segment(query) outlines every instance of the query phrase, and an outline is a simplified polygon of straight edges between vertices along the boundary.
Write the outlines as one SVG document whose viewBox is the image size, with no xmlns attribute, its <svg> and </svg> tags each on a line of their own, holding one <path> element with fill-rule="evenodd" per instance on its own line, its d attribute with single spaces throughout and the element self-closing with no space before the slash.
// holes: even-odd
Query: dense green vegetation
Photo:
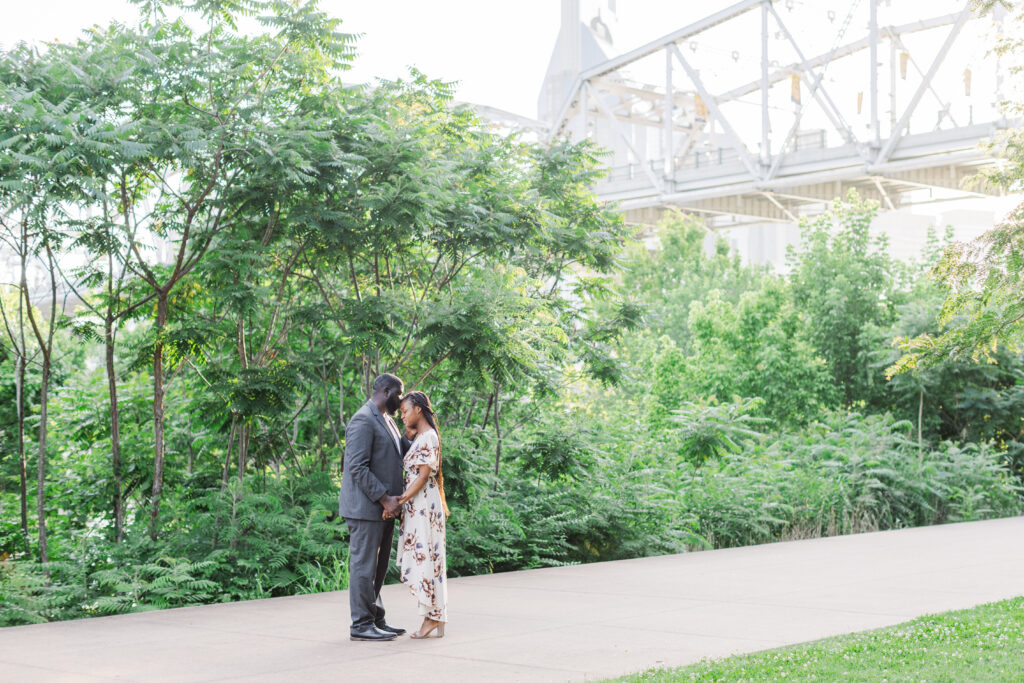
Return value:
<svg viewBox="0 0 1024 683">
<path fill-rule="evenodd" d="M 970 312 L 948 315 L 958 285 L 928 267 L 951 258 L 937 238 L 918 264 L 897 264 L 867 228 L 877 208 L 852 195 L 802 225 L 803 239 L 786 277 L 745 265 L 692 217 L 671 214 L 656 228 L 662 247 L 649 252 L 587 189 L 598 175 L 600 151 L 586 144 L 537 145 L 495 135 L 467 110 L 451 106 L 451 86 L 412 72 L 408 80 L 342 88 L 338 77 L 354 57 L 354 41 L 312 3 L 271 0 L 142 1 L 144 24 L 92 30 L 74 44 L 0 51 L 0 233 L 18 281 L 0 290 L 0 625 L 345 588 L 346 533 L 336 511 L 346 420 L 363 403 L 374 375 L 388 370 L 430 394 L 442 420 L 449 505 L 449 572 L 461 575 L 1009 515 L 1021 512 L 1024 358 L 1009 342 L 995 346 L 986 362 L 954 352 L 920 362 L 892 344 L 952 333 Z M 265 16 L 262 33 L 235 28 L 249 14 Z"/>
<path fill-rule="evenodd" d="M 802 682 L 863 681 L 917 682 L 922 681 L 948 682 L 973 681 L 1009 682 L 1024 679 L 1024 659 L 1019 655 L 1024 647 L 1024 597 L 973 608 L 919 618 L 897 626 L 779 649 L 728 658 L 670 670 L 655 670 L 618 679 L 627 682 L 713 681 L 722 683 L 743 681 L 749 683 L 789 680 Z"/>
</svg>

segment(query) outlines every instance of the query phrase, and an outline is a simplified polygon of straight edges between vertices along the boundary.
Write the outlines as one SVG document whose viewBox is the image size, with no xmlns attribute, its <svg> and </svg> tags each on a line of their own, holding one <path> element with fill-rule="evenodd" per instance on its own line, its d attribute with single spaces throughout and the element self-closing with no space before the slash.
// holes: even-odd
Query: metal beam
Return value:
<svg viewBox="0 0 1024 683">
<path fill-rule="evenodd" d="M 760 156 L 761 167 L 765 168 L 769 166 L 771 157 L 770 140 L 770 131 L 769 88 L 768 80 L 769 60 L 768 46 L 769 42 L 768 31 L 768 23 L 770 0 L 762 0 L 761 7 L 761 101 L 762 117 L 761 126 L 762 138 Z"/>
<path fill-rule="evenodd" d="M 654 174 L 644 155 L 639 154 L 628 137 L 623 130 L 621 123 L 613 113 L 602 101 L 599 93 L 594 93 L 593 99 L 599 108 L 611 122 L 616 131 L 634 157 L 641 166 L 643 171 L 650 181 L 653 188 L 661 194 L 664 190 L 664 186 Z M 591 95 L 589 83 L 584 83 L 584 104 Z"/>
<path fill-rule="evenodd" d="M 659 204 L 674 203 L 681 201 L 696 201 L 702 199 L 709 199 L 732 195 L 747 194 L 753 194 L 760 191 L 753 182 L 743 182 L 726 187 L 722 186 L 701 190 L 679 191 L 655 198 L 648 196 L 637 196 L 618 200 L 619 207 L 624 210 L 632 208 L 638 208 L 651 205 L 652 200 Z"/>
<path fill-rule="evenodd" d="M 929 81 L 928 89 L 942 109 L 940 111 L 946 116 L 948 116 L 952 124 L 957 128 L 958 124 L 950 111 L 950 103 L 942 99 L 942 98 Z M 925 74 L 915 59 L 909 49 L 898 36 L 894 36 L 897 45 L 905 51 L 908 56 L 908 60 L 921 78 L 925 79 Z"/>
<path fill-rule="evenodd" d="M 684 58 L 675 43 L 667 45 L 669 49 L 683 67 L 692 82 L 709 110 L 722 127 L 740 158 L 751 174 L 752 178 L 760 178 L 756 166 L 751 159 L 749 152 L 741 139 L 722 114 L 717 103 L 704 86 L 699 76 Z"/>
<path fill-rule="evenodd" d="M 582 72 L 581 79 L 588 80 L 621 68 L 658 51 L 667 46 L 678 42 L 709 29 L 755 8 L 761 4 L 763 0 L 744 0 L 700 20 L 622 55 L 602 63 Z"/>
<path fill-rule="evenodd" d="M 570 92 L 558 114 L 552 123 L 548 137 L 549 142 L 556 136 L 562 132 L 570 110 L 579 100 L 583 86 L 583 80 L 577 77 L 570 91 Z"/>
<path fill-rule="evenodd" d="M 772 85 L 788 78 L 793 73 L 821 66 L 832 59 L 837 59 L 854 54 L 870 46 L 869 36 L 837 47 L 827 52 L 779 69 L 769 75 L 769 80 Z M 880 29 L 883 35 L 892 34 L 898 35 L 923 31 L 954 24 L 959 15 L 950 14 L 896 26 L 890 26 Z M 759 79 L 720 94 L 719 102 L 727 102 L 757 91 L 762 87 Z"/>
<path fill-rule="evenodd" d="M 663 172 L 668 179 L 674 175 L 674 150 L 673 117 L 674 106 L 673 91 L 673 70 L 672 55 L 670 51 L 665 50 L 665 89 L 663 105 L 663 139 L 662 143 L 664 163 Z"/>
<path fill-rule="evenodd" d="M 890 75 L 889 83 L 890 87 L 890 113 L 889 130 L 890 136 L 896 128 L 897 119 L 896 66 L 896 42 L 899 36 L 895 34 L 889 34 L 890 60 Z M 879 140 L 878 148 L 882 147 Z"/>
<path fill-rule="evenodd" d="M 815 204 L 824 203 L 828 204 L 832 202 L 832 199 L 828 199 L 823 196 L 821 197 L 816 197 L 798 194 L 776 191 L 772 191 L 771 194 L 776 197 L 799 202 L 806 204 Z"/>
<path fill-rule="evenodd" d="M 761 194 L 780 210 L 791 220 L 795 222 L 799 219 L 786 207 L 778 201 L 772 193 L 768 192 L 762 192 Z"/>
<path fill-rule="evenodd" d="M 596 77 L 588 80 L 593 85 L 599 84 L 602 88 L 610 92 L 615 92 L 623 95 L 635 97 L 646 102 L 659 103 L 664 99 L 664 93 L 654 90 L 648 90 L 628 85 L 624 83 L 620 79 L 602 78 Z M 686 103 L 687 93 L 677 93 L 675 96 L 677 101 Z"/>
<path fill-rule="evenodd" d="M 872 176 L 872 181 L 886 204 L 890 210 L 895 210 L 895 206 L 886 190 L 885 189 L 880 179 L 876 176 Z"/>
<path fill-rule="evenodd" d="M 879 36 L 877 14 L 877 0 L 869 0 L 870 6 L 869 27 L 870 67 L 869 73 L 870 77 L 869 93 L 870 101 L 870 126 L 872 133 L 872 143 L 876 148 L 880 146 L 880 133 L 878 113 L 878 40 Z"/>
<path fill-rule="evenodd" d="M 888 160 L 901 138 L 908 123 L 924 93 L 930 85 L 932 79 L 944 60 L 957 35 L 971 14 L 971 8 L 967 7 L 960 14 L 934 59 L 924 79 L 915 92 L 895 129 L 890 132 L 890 136 L 874 161 L 875 165 L 882 164 Z"/>
<path fill-rule="evenodd" d="M 676 43 L 742 14 L 760 5 L 761 0 L 746 0 L 625 54 L 597 65 L 582 73 L 577 77 L 550 128 L 549 140 L 561 133 L 569 113 L 578 100 L 583 81 L 604 75 L 621 67 L 648 56 L 670 44 Z M 769 86 L 789 77 L 792 72 L 810 69 L 826 63 L 831 59 L 836 59 L 853 54 L 869 46 L 869 38 L 864 38 L 836 48 L 832 51 L 781 69 L 769 74 Z M 885 35 L 900 35 L 928 30 L 952 24 L 957 20 L 958 15 L 950 14 L 879 29 Z M 718 98 L 718 102 L 727 102 L 759 90 L 762 84 L 760 79 L 721 94 Z"/>
<path fill-rule="evenodd" d="M 628 115 L 621 112 L 616 112 L 617 119 L 621 122 L 639 126 L 655 127 L 660 129 L 665 125 L 660 115 L 653 118 L 645 118 L 636 114 Z M 691 128 L 684 125 L 673 125 L 675 131 L 690 133 Z M 595 84 L 591 84 L 591 87 L 607 92 L 599 83 Z M 591 108 L 591 113 L 600 113 Z M 582 107 L 579 112 L 582 114 Z M 617 110 L 617 107 L 612 108 Z"/>
<path fill-rule="evenodd" d="M 958 182 L 947 185 L 937 182 L 927 182 L 923 180 L 913 180 L 894 174 L 885 177 L 886 180 L 919 189 L 942 189 L 942 190 L 959 192 L 966 197 L 979 198 L 989 196 L 993 196 L 977 191 L 964 189 Z"/>
<path fill-rule="evenodd" d="M 585 81 L 581 88 L 581 94 L 583 98 L 579 108 L 581 113 L 581 135 L 583 139 L 589 138 L 589 117 L 590 119 L 589 94 L 588 96 L 590 85 Z"/>
<path fill-rule="evenodd" d="M 553 138 L 562 131 L 568 113 L 577 100 L 583 83 L 625 66 L 656 52 L 669 44 L 673 44 L 738 16 L 758 6 L 762 0 L 744 0 L 735 4 L 665 36 L 613 59 L 606 61 L 580 73 L 575 80 L 566 99 L 553 122 L 549 138 Z"/>
<path fill-rule="evenodd" d="M 822 75 L 816 73 L 811 67 L 800 72 L 801 77 L 805 82 L 809 81 L 807 74 L 813 74 L 814 78 L 812 83 L 808 83 L 812 96 L 817 101 L 836 129 L 848 142 L 855 145 L 860 144 L 850 126 L 846 123 L 837 107 L 822 84 L 823 80 Z M 801 62 L 806 64 L 807 61 L 794 37 L 774 7 L 768 6 L 775 18 L 777 23 L 796 53 Z M 835 47 L 827 56 L 825 66 L 834 59 Z"/>
<path fill-rule="evenodd" d="M 468 102 L 463 102 L 459 101 L 454 103 L 456 105 L 465 105 L 471 107 L 483 118 L 490 121 L 505 122 L 513 123 L 521 128 L 546 133 L 548 129 L 547 124 L 542 121 L 520 115 L 494 107 Z"/>
</svg>

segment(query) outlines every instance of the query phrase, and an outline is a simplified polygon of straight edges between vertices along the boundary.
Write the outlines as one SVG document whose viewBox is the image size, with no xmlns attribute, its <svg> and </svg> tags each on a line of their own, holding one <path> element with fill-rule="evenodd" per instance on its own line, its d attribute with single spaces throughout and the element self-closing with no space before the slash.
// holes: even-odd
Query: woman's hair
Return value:
<svg viewBox="0 0 1024 683">
<path fill-rule="evenodd" d="M 412 391 L 402 397 L 401 402 L 409 401 L 415 406 L 420 407 L 424 418 L 437 434 L 438 438 L 438 464 L 437 479 L 443 510 L 446 516 L 450 516 L 450 511 L 447 505 L 444 489 L 444 483 L 442 470 L 441 437 L 436 414 L 427 395 L 420 391 Z"/>
</svg>

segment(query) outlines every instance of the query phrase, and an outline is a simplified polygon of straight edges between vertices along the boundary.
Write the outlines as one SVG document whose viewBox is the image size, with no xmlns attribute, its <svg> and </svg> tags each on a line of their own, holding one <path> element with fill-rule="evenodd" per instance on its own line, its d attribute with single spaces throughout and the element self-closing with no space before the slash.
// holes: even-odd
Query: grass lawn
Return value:
<svg viewBox="0 0 1024 683">
<path fill-rule="evenodd" d="M 912 681 L 916 683 L 995 681 L 1024 681 L 1024 597 L 969 609 L 922 617 L 893 627 L 831 638 L 789 647 L 709 661 L 681 668 L 653 670 L 617 679 L 625 682 L 698 681 L 734 682 L 747 681 L 854 681 L 875 682 Z"/>
</svg>

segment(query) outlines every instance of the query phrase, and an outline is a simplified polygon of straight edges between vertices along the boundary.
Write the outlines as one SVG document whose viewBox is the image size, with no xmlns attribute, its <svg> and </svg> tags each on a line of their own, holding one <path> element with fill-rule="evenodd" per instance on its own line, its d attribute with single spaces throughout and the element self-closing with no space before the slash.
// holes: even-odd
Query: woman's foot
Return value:
<svg viewBox="0 0 1024 683">
<path fill-rule="evenodd" d="M 420 629 L 418 633 L 413 633 L 410 637 L 414 639 L 422 639 L 430 636 L 432 632 L 436 632 L 436 637 L 440 638 L 444 636 L 444 632 L 445 622 L 435 620 L 425 617 Z"/>
</svg>

